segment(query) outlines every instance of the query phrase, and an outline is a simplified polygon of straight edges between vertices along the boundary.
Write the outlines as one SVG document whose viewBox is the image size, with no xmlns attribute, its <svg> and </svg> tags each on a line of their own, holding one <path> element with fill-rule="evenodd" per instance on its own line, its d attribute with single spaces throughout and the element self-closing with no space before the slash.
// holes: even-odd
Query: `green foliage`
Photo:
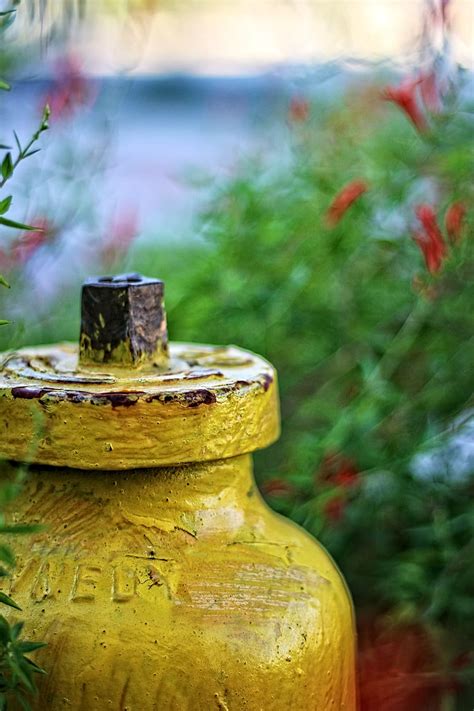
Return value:
<svg viewBox="0 0 474 711">
<path fill-rule="evenodd" d="M 27 695 L 36 693 L 34 675 L 45 673 L 42 669 L 30 659 L 26 655 L 44 646 L 40 643 L 36 643 L 20 640 L 23 627 L 23 622 L 11 624 L 0 614 L 0 643 L 1 647 L 0 666 L 0 709 L 5 711 L 8 707 L 8 700 L 14 697 L 25 711 L 29 711 L 30 707 Z"/>
<path fill-rule="evenodd" d="M 0 162 L 0 189 L 4 187 L 5 183 L 12 178 L 16 169 L 21 162 L 27 158 L 32 156 L 40 150 L 32 147 L 39 139 L 41 134 L 49 128 L 49 121 L 50 111 L 49 106 L 45 106 L 43 112 L 39 126 L 27 144 L 23 148 L 20 142 L 16 132 L 13 132 L 17 148 L 17 156 L 13 158 L 10 147 L 2 143 L 0 149 L 6 151 Z M 12 201 L 12 195 L 0 199 L 0 225 L 10 228 L 31 231 L 37 229 L 33 226 L 27 225 L 3 216 L 9 211 Z M 0 12 L 0 33 L 11 25 L 15 17 L 16 9 L 14 8 L 6 11 Z M 9 90 L 11 85 L 0 79 L 0 90 Z M 9 286 L 4 278 L 0 273 L 0 285 Z M 0 326 L 8 324 L 8 320 L 0 319 Z"/>
<path fill-rule="evenodd" d="M 13 132 L 17 148 L 17 154 L 14 160 L 11 151 L 7 150 L 0 165 L 0 171 L 1 175 L 0 184 L 0 188 L 3 188 L 6 182 L 12 178 L 15 170 L 22 161 L 31 156 L 37 153 L 40 149 L 33 148 L 34 144 L 38 141 L 42 133 L 49 128 L 49 124 L 50 110 L 48 104 L 43 108 L 43 112 L 39 126 L 27 144 L 23 148 L 16 132 Z M 21 229 L 33 230 L 37 228 L 10 221 L 0 216 L 0 224 Z M 0 201 L 0 215 L 4 215 L 10 209 L 12 201 L 12 196 L 8 196 Z M 8 149 L 8 147 L 2 144 L 3 150 Z"/>
<path fill-rule="evenodd" d="M 45 672 L 27 655 L 45 645 L 42 643 L 30 642 L 22 638 L 23 622 L 16 622 L 12 623 L 0 614 L 0 709 L 7 709 L 9 700 L 15 699 L 23 709 L 29 709 L 28 696 L 36 693 L 36 688 L 34 676 Z M 23 535 L 31 533 L 37 530 L 37 526 L 9 523 L 5 516 L 5 509 L 14 501 L 20 490 L 26 473 L 26 469 L 20 469 L 14 480 L 3 482 L 0 487 L 0 540 L 3 535 Z M 9 577 L 15 565 L 15 555 L 9 546 L 2 543 L 0 547 L 0 579 Z M 16 610 L 22 611 L 15 601 L 4 592 L 0 592 L 0 603 Z"/>
<path fill-rule="evenodd" d="M 420 134 L 395 107 L 381 101 L 379 93 L 362 86 L 335 108 L 314 105 L 310 122 L 290 126 L 287 140 L 274 148 L 289 159 L 276 162 L 269 156 L 244 163 L 227 183 L 216 188 L 213 200 L 201 220 L 200 241 L 165 253 L 138 247 L 128 266 L 166 279 L 171 335 L 176 340 L 238 343 L 268 357 L 278 368 L 282 407 L 283 436 L 275 446 L 256 455 L 257 475 L 265 492 L 274 480 L 286 482 L 270 499 L 271 504 L 319 536 L 341 567 L 353 593 L 357 609 L 429 627 L 438 637 L 444 672 L 465 678 L 465 670 L 456 670 L 456 661 L 474 638 L 474 573 L 471 565 L 474 515 L 472 466 L 460 477 L 455 454 L 444 463 L 433 457 L 431 475 L 422 477 L 416 466 L 420 456 L 445 450 L 454 435 L 464 432 L 472 403 L 473 266 L 472 211 L 468 212 L 460 240 L 450 246 L 439 273 L 429 275 L 411 231 L 418 228 L 415 205 L 433 202 L 440 226 L 455 199 L 472 206 L 473 187 L 468 178 L 472 165 L 470 112 L 454 93 L 445 98 L 444 112 L 430 117 L 430 129 Z M 368 188 L 334 226 L 328 223 L 328 208 L 339 190 L 353 179 L 367 180 Z M 326 478 L 327 462 L 339 457 L 350 463 L 354 481 L 344 484 L 344 473 Z"/>
<path fill-rule="evenodd" d="M 31 709 L 27 698 L 36 692 L 34 675 L 46 673 L 27 655 L 45 645 L 41 643 L 30 642 L 22 639 L 23 622 L 12 623 L 0 614 L 0 711 L 6 710 L 10 701 L 14 699 L 25 711 Z M 0 190 L 11 177 L 20 162 L 37 152 L 33 147 L 41 135 L 48 127 L 49 107 L 45 107 L 40 125 L 26 146 L 22 147 L 16 133 L 14 135 L 18 151 L 15 160 L 8 146 L 2 145 L 0 150 L 7 150 L 0 164 Z M 37 527 L 8 522 L 5 516 L 5 510 L 18 494 L 25 475 L 25 470 L 21 469 L 14 481 L 3 482 L 0 486 L 0 536 L 16 534 L 21 535 L 33 532 Z M 0 544 L 0 579 L 9 577 L 15 564 L 15 555 L 8 545 Z M 12 195 L 0 199 L 0 225 L 16 229 L 31 230 L 35 228 L 4 217 L 11 207 Z M 14 21 L 15 9 L 0 12 L 0 33 Z M 0 604 L 21 611 L 17 603 L 6 593 L 0 591 Z M 10 88 L 6 81 L 0 80 L 0 89 L 6 90 Z M 10 288 L 8 282 L 0 274 L 0 285 Z M 0 320 L 0 325 L 6 325 L 8 321 Z"/>
</svg>

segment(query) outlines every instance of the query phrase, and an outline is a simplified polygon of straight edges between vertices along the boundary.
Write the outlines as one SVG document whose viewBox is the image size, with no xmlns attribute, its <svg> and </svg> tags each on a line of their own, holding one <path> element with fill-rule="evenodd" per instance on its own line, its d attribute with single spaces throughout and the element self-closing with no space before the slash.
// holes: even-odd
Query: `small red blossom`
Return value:
<svg viewBox="0 0 474 711">
<path fill-rule="evenodd" d="M 426 119 L 419 106 L 417 94 L 417 90 L 418 86 L 422 80 L 420 77 L 412 78 L 405 78 L 398 86 L 390 86 L 385 89 L 382 95 L 382 99 L 395 103 L 408 117 L 420 132 L 424 132 L 427 127 Z"/>
<path fill-rule="evenodd" d="M 322 483 L 329 486 L 337 487 L 339 491 L 325 503 L 323 510 L 325 515 L 333 522 L 339 522 L 343 517 L 347 502 L 347 492 L 360 482 L 360 474 L 353 460 L 338 453 L 331 453 L 324 457 L 320 468 L 317 474 L 317 484 Z"/>
<path fill-rule="evenodd" d="M 350 206 L 368 190 L 368 185 L 366 181 L 362 179 L 356 179 L 344 186 L 337 194 L 331 203 L 326 213 L 326 222 L 330 227 L 334 227 L 341 219 Z"/>
<path fill-rule="evenodd" d="M 333 478 L 334 483 L 340 486 L 347 488 L 352 486 L 358 483 L 359 479 L 359 473 L 351 460 L 347 458 L 344 458 L 340 468 L 335 474 Z"/>
<path fill-rule="evenodd" d="M 73 56 L 64 57 L 57 65 L 55 79 L 51 90 L 43 103 L 48 103 L 51 110 L 51 115 L 53 119 L 70 117 L 78 107 L 92 103 L 94 98 L 94 94 L 91 83 L 85 76 L 81 68 L 79 61 Z"/>
<path fill-rule="evenodd" d="M 447 234 L 451 243 L 455 244 L 459 242 L 462 235 L 464 224 L 464 220 L 466 213 L 466 206 L 461 202 L 456 202 L 451 204 L 446 213 L 445 218 L 445 226 Z"/>
<path fill-rule="evenodd" d="M 416 242 L 423 254 L 428 271 L 432 274 L 434 274 L 440 271 L 442 265 L 442 261 L 430 241 L 423 232 L 415 229 L 412 233 L 414 241 Z"/>
<path fill-rule="evenodd" d="M 288 116 L 289 114 L 289 120 L 294 123 L 302 123 L 307 121 L 309 117 L 310 113 L 310 103 L 306 99 L 302 98 L 294 98 L 290 101 Z"/>
<path fill-rule="evenodd" d="M 12 243 L 10 252 L 12 265 L 21 265 L 26 263 L 40 247 L 50 240 L 54 232 L 53 228 L 49 221 L 45 218 L 39 218 L 33 221 L 36 229 L 32 231 L 26 231 L 22 233 Z"/>
<path fill-rule="evenodd" d="M 344 496 L 335 496 L 325 503 L 323 510 L 325 515 L 331 522 L 336 523 L 340 522 L 343 518 L 346 506 L 346 500 Z"/>
<path fill-rule="evenodd" d="M 261 489 L 262 493 L 266 496 L 286 497 L 294 494 L 294 488 L 290 483 L 283 479 L 276 478 L 267 481 L 262 484 Z"/>
<path fill-rule="evenodd" d="M 323 459 L 317 475 L 317 481 L 346 488 L 353 486 L 359 482 L 360 475 L 354 461 L 350 458 L 338 453 L 328 453 Z"/>
<path fill-rule="evenodd" d="M 441 268 L 447 252 L 445 244 L 440 230 L 437 223 L 436 215 L 433 209 L 430 205 L 422 204 L 415 209 L 415 213 L 423 228 L 423 231 L 415 230 L 413 234 L 414 239 L 422 251 L 428 271 L 433 274 L 439 272 Z"/>
</svg>

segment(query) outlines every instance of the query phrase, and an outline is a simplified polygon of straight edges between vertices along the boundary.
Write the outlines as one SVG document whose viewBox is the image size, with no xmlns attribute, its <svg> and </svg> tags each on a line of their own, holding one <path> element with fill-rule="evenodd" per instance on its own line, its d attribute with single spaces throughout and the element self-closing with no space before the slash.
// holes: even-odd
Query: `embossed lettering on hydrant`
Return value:
<svg viewBox="0 0 474 711">
<path fill-rule="evenodd" d="M 137 578 L 136 571 L 130 568 L 116 566 L 113 571 L 112 594 L 112 599 L 116 602 L 125 602 L 130 600 L 136 596 L 137 592 L 136 588 L 137 584 Z"/>
<path fill-rule="evenodd" d="M 10 594 L 28 595 L 36 602 L 47 600 L 57 600 L 64 596 L 69 598 L 72 602 L 91 602 L 109 595 L 112 602 L 123 603 L 138 597 L 146 596 L 148 590 L 162 588 L 165 594 L 169 595 L 168 583 L 162 572 L 151 564 L 134 568 L 127 564 L 114 563 L 109 569 L 98 563 L 88 564 L 84 563 L 74 564 L 70 561 L 51 559 L 42 563 L 35 557 L 17 565 L 17 571 L 6 591 Z M 140 585 L 141 581 L 149 584 Z"/>
<path fill-rule="evenodd" d="M 92 565 L 87 565 L 79 564 L 76 569 L 71 596 L 71 601 L 91 601 L 95 600 L 96 589 L 99 577 L 102 571 L 100 567 Z"/>
</svg>

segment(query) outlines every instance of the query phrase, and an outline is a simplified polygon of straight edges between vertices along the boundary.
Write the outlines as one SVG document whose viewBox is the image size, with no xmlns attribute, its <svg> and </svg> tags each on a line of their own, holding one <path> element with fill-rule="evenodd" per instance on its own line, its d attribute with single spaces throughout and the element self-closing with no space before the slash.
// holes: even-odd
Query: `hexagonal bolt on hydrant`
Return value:
<svg viewBox="0 0 474 711">
<path fill-rule="evenodd" d="M 133 367 L 152 365 L 165 369 L 169 362 L 166 316 L 164 301 L 164 284 L 160 280 L 147 278 L 135 273 L 108 277 L 90 278 L 84 284 L 82 290 L 81 328 L 80 341 L 80 364 L 84 366 L 103 363 Z"/>
</svg>

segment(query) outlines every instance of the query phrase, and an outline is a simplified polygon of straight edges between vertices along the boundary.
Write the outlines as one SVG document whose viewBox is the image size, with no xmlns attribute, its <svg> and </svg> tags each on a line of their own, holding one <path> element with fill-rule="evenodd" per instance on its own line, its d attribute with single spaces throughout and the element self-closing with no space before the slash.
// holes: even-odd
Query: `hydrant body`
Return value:
<svg viewBox="0 0 474 711">
<path fill-rule="evenodd" d="M 102 348 L 85 336 L 82 362 L 74 345 L 27 349 L 5 356 L 0 373 L 0 456 L 13 461 L 1 465 L 4 476 L 14 476 L 21 460 L 33 461 L 21 497 L 15 502 L 13 518 L 24 523 L 41 523 L 44 528 L 27 538 L 13 541 L 17 559 L 16 572 L 5 590 L 22 606 L 28 638 L 48 642 L 34 657 L 48 672 L 38 680 L 39 693 L 32 703 L 34 710 L 205 711 L 216 708 L 230 711 L 355 710 L 353 610 L 345 584 L 328 554 L 306 532 L 271 511 L 261 499 L 253 479 L 251 453 L 276 439 L 279 425 L 276 377 L 273 368 L 261 358 L 236 348 L 168 344 L 160 328 L 159 366 L 139 353 L 140 365 L 99 362 L 92 353 L 122 353 L 122 347 Z M 138 349 L 133 345 L 128 351 L 133 361 Z M 156 343 L 149 349 L 156 360 Z"/>
</svg>

